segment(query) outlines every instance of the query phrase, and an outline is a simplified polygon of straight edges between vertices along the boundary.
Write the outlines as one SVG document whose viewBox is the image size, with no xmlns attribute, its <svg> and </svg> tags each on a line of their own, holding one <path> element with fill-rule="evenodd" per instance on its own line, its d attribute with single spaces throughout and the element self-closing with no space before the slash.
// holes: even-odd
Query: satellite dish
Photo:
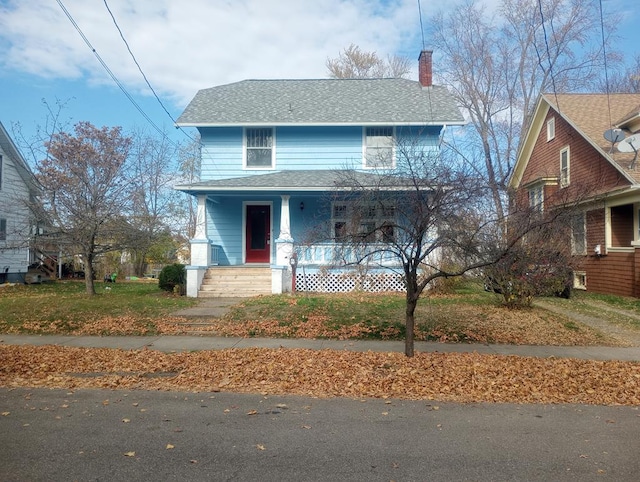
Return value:
<svg viewBox="0 0 640 482">
<path fill-rule="evenodd" d="M 628 137 L 619 142 L 617 147 L 620 152 L 627 153 L 635 152 L 636 154 L 640 148 L 640 133 Z"/>
<path fill-rule="evenodd" d="M 609 141 L 613 143 L 616 143 L 622 141 L 625 137 L 624 132 L 620 129 L 610 129 L 604 132 L 604 138 Z"/>
</svg>

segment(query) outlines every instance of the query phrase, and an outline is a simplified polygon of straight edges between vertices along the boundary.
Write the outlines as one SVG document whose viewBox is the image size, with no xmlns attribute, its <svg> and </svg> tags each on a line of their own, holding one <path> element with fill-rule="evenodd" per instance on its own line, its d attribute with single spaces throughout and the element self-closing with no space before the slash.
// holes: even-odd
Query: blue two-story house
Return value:
<svg viewBox="0 0 640 482">
<path fill-rule="evenodd" d="M 418 137 L 421 146 L 433 153 L 439 149 L 442 134 L 447 126 L 464 124 L 464 120 L 454 100 L 445 87 L 432 85 L 431 51 L 423 51 L 419 58 L 419 81 L 398 79 L 246 80 L 199 91 L 176 122 L 180 127 L 197 127 L 201 138 L 201 182 L 175 187 L 196 197 L 198 202 L 196 233 L 191 242 L 191 260 L 187 270 L 187 296 L 235 296 L 287 292 L 293 289 L 311 291 L 343 291 L 357 287 L 375 290 L 403 290 L 402 276 L 384 271 L 398 261 L 378 258 L 377 269 L 368 273 L 372 280 L 365 285 L 349 275 L 349 259 L 335 257 L 335 239 L 345 227 L 349 211 L 348 188 L 343 188 L 346 197 L 340 198 L 341 175 L 347 170 L 363 183 L 375 185 L 375 175 L 396 169 L 396 146 L 406 137 Z M 394 209 L 371 209 L 365 222 L 381 225 L 394 216 Z M 384 236 L 371 238 L 371 244 L 384 243 Z M 325 231 L 325 239 L 320 242 L 319 231 Z"/>
</svg>

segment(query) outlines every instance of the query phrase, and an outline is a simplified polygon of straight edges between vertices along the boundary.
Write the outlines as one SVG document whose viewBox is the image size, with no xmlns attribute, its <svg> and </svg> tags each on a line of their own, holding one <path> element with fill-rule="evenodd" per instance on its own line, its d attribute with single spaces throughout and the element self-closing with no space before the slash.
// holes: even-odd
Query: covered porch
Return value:
<svg viewBox="0 0 640 482">
<path fill-rule="evenodd" d="M 291 291 L 349 291 L 353 289 L 365 289 L 375 291 L 400 290 L 404 287 L 397 260 L 374 242 L 367 247 L 377 253 L 364 264 L 356 262 L 363 257 L 360 251 L 332 242 L 332 199 L 338 191 L 337 173 L 329 171 L 313 171 L 309 173 L 291 172 L 259 175 L 222 181 L 213 181 L 175 187 L 197 197 L 197 211 L 195 235 L 191 240 L 191 261 L 187 269 L 187 296 L 204 296 L 203 284 L 218 276 L 228 276 L 228 268 L 261 268 L 270 272 L 270 280 L 261 275 L 245 281 L 245 287 L 235 292 L 278 294 Z"/>
</svg>

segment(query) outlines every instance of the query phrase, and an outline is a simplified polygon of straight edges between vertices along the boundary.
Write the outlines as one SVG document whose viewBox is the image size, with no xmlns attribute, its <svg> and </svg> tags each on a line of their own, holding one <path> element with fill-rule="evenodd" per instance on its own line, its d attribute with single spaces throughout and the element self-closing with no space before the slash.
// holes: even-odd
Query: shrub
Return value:
<svg viewBox="0 0 640 482">
<path fill-rule="evenodd" d="M 186 280 L 186 272 L 185 265 L 177 263 L 163 267 L 159 275 L 159 287 L 164 290 L 172 292 L 178 292 L 182 293 Z"/>
</svg>

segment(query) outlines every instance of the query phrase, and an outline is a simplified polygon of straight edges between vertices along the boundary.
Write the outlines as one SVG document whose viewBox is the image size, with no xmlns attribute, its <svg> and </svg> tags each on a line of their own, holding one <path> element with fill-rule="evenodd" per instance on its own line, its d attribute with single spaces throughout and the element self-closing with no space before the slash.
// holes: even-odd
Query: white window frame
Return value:
<svg viewBox="0 0 640 482">
<path fill-rule="evenodd" d="M 570 182 L 570 146 L 567 146 L 560 150 L 560 160 L 559 158 L 560 166 L 560 187 L 563 188 L 569 186 Z"/>
<path fill-rule="evenodd" d="M 276 146 L 275 128 L 271 127 L 245 127 L 243 130 L 243 169 L 250 170 L 272 170 L 275 168 Z M 271 149 L 271 162 L 269 166 L 250 166 L 248 162 L 248 152 L 253 149 Z M 271 130 L 271 146 L 265 147 L 252 147 L 248 145 L 248 134 L 253 130 Z"/>
<path fill-rule="evenodd" d="M 572 255 L 587 255 L 587 237 L 586 216 L 584 212 L 571 217 L 571 251 Z M 581 245 L 581 250 L 575 247 Z M 578 243 L 577 237 L 581 238 Z"/>
<path fill-rule="evenodd" d="M 585 271 L 574 271 L 573 274 L 573 287 L 574 289 L 585 290 L 587 289 L 587 275 Z"/>
<path fill-rule="evenodd" d="M 395 127 L 391 126 L 363 126 L 363 169 L 391 169 L 395 168 L 396 162 L 396 151 L 395 147 L 396 131 Z M 373 159 L 378 157 L 377 152 L 383 149 L 390 149 L 390 162 L 386 163 L 375 163 Z M 372 130 L 375 129 L 391 129 L 391 136 L 374 136 L 368 134 L 368 130 Z M 372 138 L 378 138 L 377 145 L 373 145 Z M 388 141 L 381 142 L 383 138 L 387 138 Z M 369 160 L 370 156 L 372 158 L 371 163 Z M 375 155 L 371 155 L 375 150 Z"/>
<path fill-rule="evenodd" d="M 538 183 L 528 188 L 529 204 L 530 207 L 542 212 L 544 211 L 544 183 Z"/>
<path fill-rule="evenodd" d="M 551 117 L 546 123 L 547 141 L 548 142 L 554 139 L 555 137 L 555 117 Z"/>
<path fill-rule="evenodd" d="M 395 207 L 391 205 L 382 207 L 379 203 L 373 203 L 367 206 L 357 206 L 364 209 L 369 208 L 370 215 L 366 216 L 359 220 L 359 226 L 357 227 L 358 233 L 374 232 L 374 237 L 365 241 L 372 243 L 386 243 L 392 241 L 388 238 L 389 234 L 382 229 L 383 226 L 388 225 L 393 229 L 396 224 L 397 213 Z M 349 225 L 355 222 L 353 210 L 355 203 L 347 201 L 333 201 L 331 207 L 331 238 L 338 239 L 342 236 L 355 233 L 349 233 L 351 227 L 352 231 L 354 227 Z M 338 223 L 342 223 L 345 230 L 344 234 L 340 235 L 337 231 L 336 226 Z M 397 233 L 392 232 L 390 236 L 394 239 Z"/>
</svg>

